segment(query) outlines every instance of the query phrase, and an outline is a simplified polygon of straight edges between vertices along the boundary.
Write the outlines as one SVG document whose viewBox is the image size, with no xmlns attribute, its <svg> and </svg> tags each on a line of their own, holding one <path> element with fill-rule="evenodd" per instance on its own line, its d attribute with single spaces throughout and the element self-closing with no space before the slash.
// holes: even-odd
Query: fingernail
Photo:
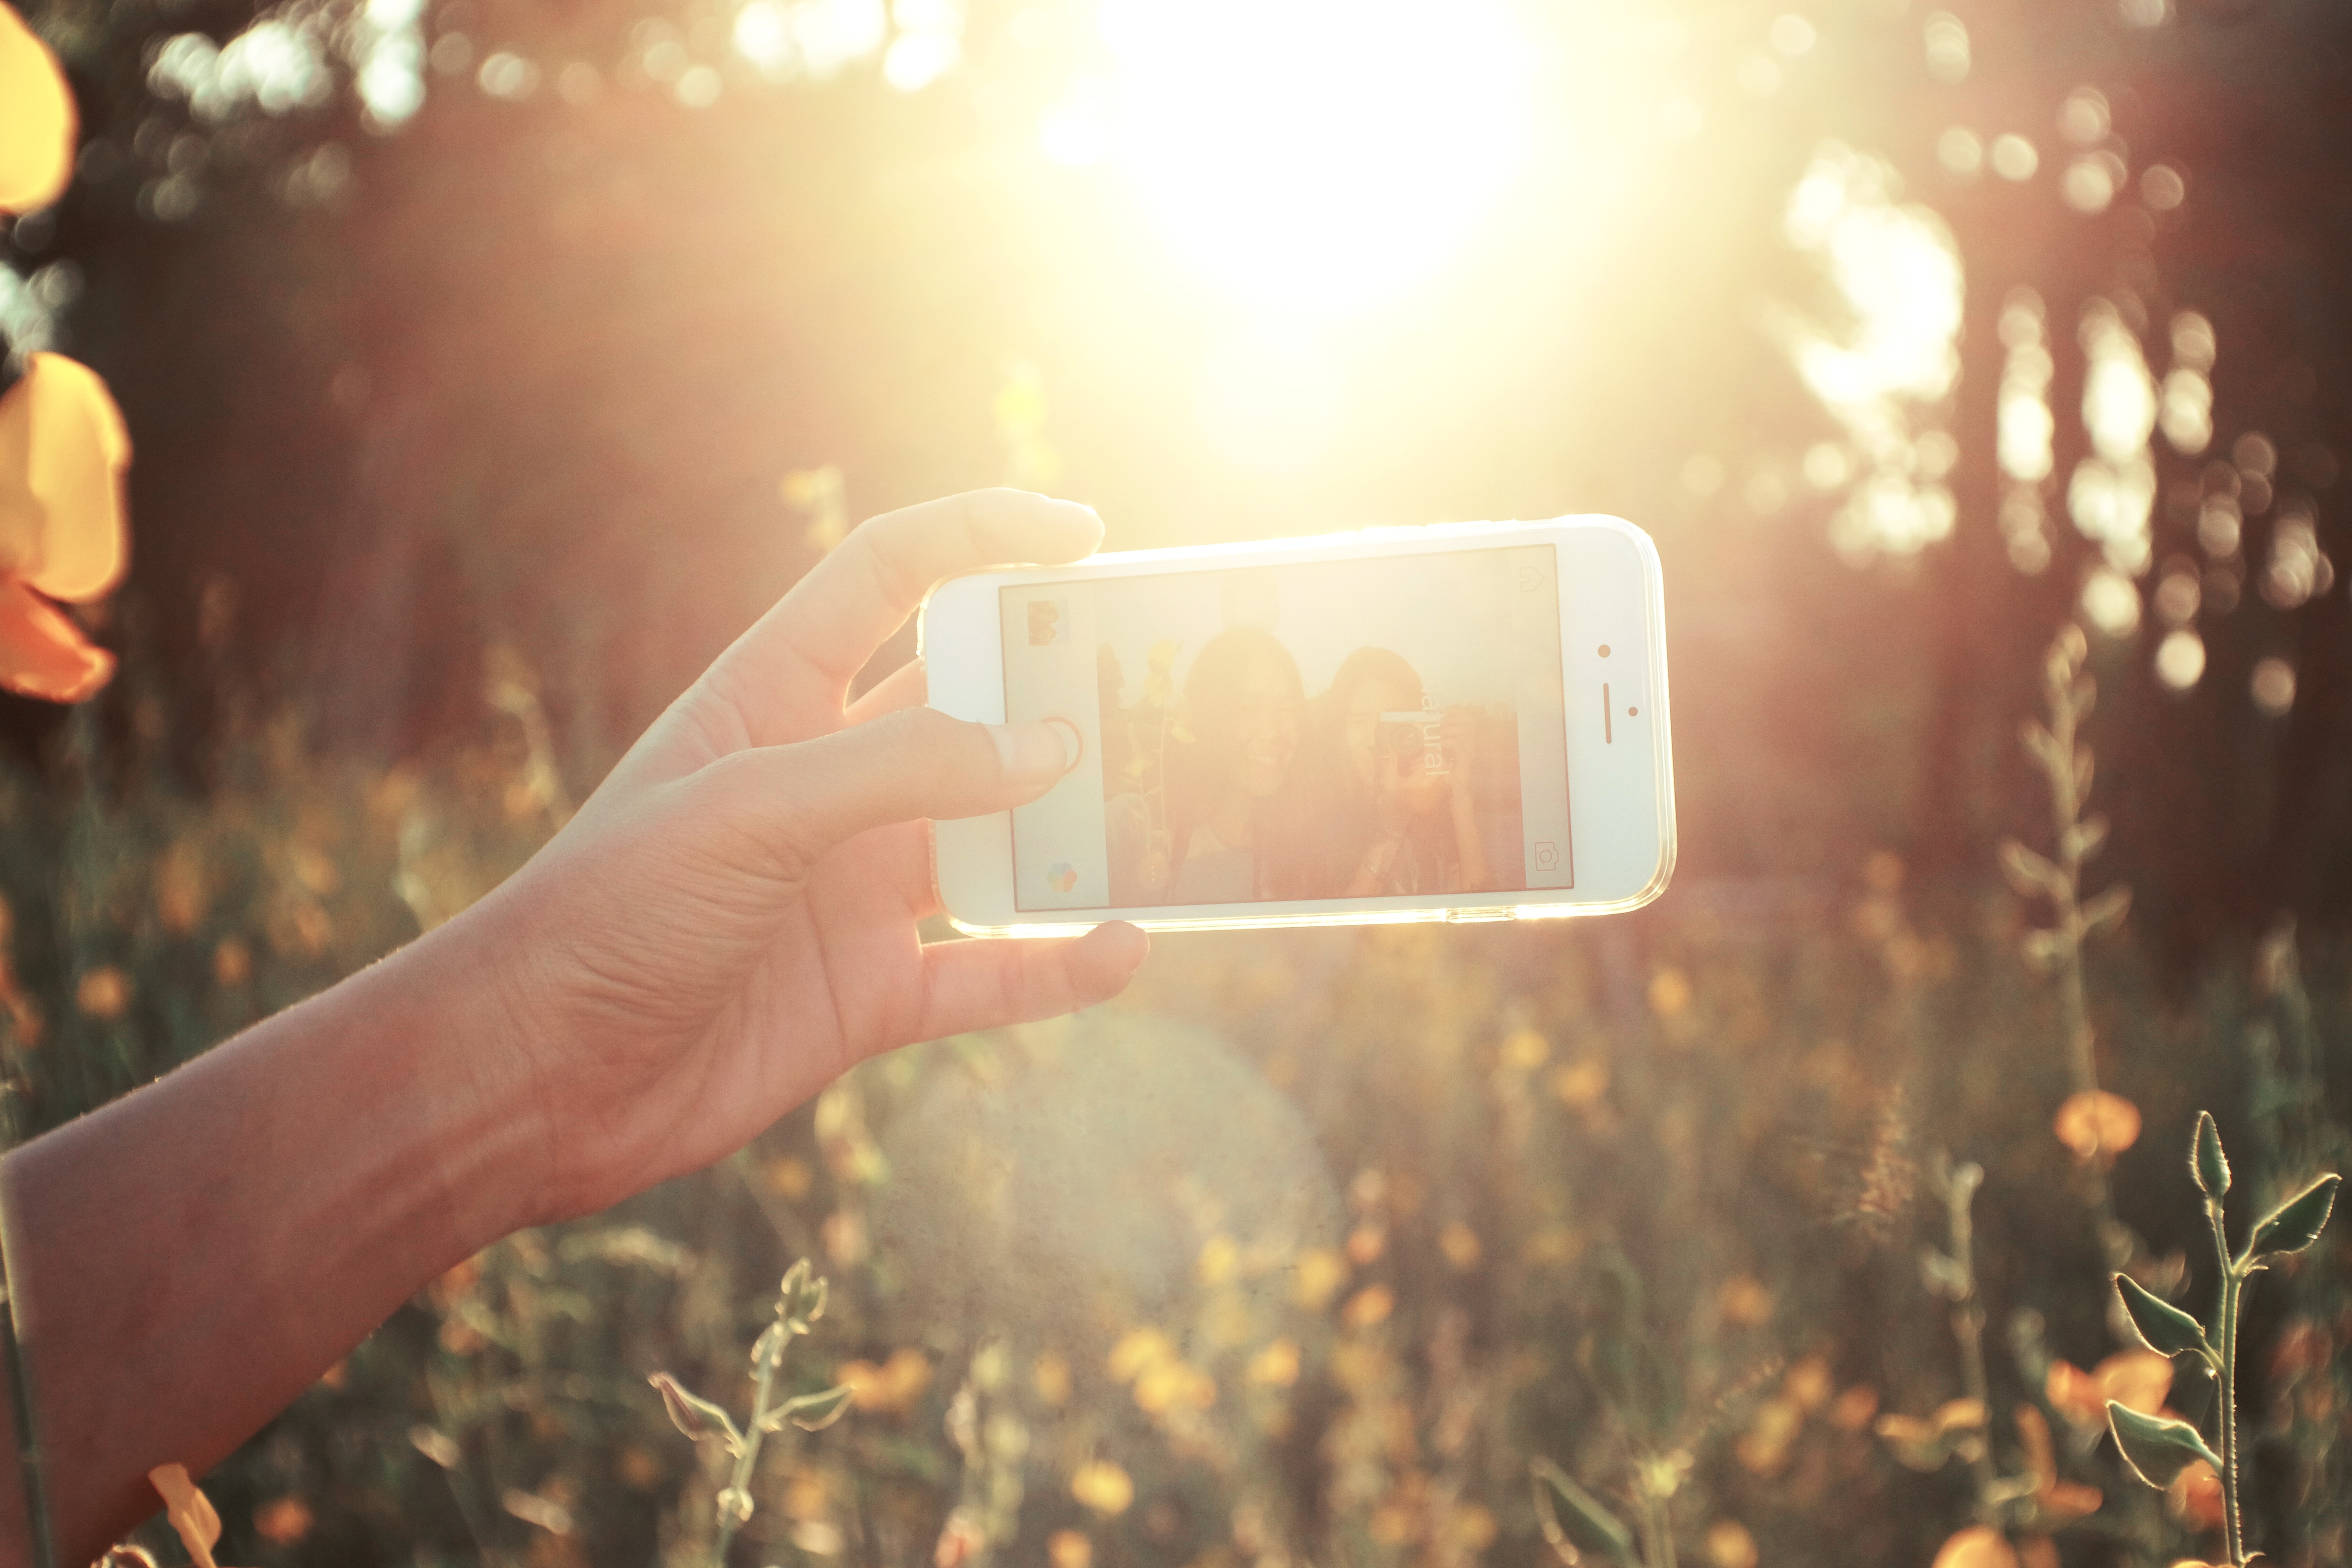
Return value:
<svg viewBox="0 0 2352 1568">
<path fill-rule="evenodd" d="M 1042 722 L 1021 722 L 987 727 L 998 751 L 1005 783 L 1013 786 L 1029 786 L 1058 780 L 1067 769 L 1065 740 L 1057 726 Z"/>
</svg>

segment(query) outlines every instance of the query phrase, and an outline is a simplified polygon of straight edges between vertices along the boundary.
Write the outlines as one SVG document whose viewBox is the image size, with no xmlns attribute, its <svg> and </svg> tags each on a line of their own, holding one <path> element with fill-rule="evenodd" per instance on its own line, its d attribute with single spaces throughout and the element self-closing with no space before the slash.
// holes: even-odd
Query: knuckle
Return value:
<svg viewBox="0 0 2352 1568">
<path fill-rule="evenodd" d="M 920 547 L 920 525 L 900 514 L 891 514 L 858 531 L 867 536 L 868 546 L 864 555 L 880 594 L 891 604 L 911 603 L 929 592 L 935 579 L 922 562 L 929 552 Z"/>
<path fill-rule="evenodd" d="M 688 804 L 716 829 L 709 841 L 712 853 L 738 867 L 780 881 L 796 882 L 806 879 L 823 851 L 813 805 L 801 781 L 801 770 L 782 770 L 768 766 L 753 752 L 735 752 L 709 763 L 692 781 L 698 797 Z"/>
<path fill-rule="evenodd" d="M 909 781 L 919 781 L 931 815 L 992 793 L 1001 772 L 994 746 L 981 726 L 928 707 L 916 707 L 890 716 L 892 763 Z"/>
<path fill-rule="evenodd" d="M 898 742 L 906 761 L 942 768 L 968 769 L 974 758 L 976 742 L 982 741 L 978 726 L 927 706 L 906 709 L 895 716 Z"/>
</svg>

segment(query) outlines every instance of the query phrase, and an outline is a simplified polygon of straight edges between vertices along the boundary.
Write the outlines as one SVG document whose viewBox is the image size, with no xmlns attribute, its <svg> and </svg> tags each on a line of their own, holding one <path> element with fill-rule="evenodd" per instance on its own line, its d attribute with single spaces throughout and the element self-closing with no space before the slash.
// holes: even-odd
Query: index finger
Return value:
<svg viewBox="0 0 2352 1568">
<path fill-rule="evenodd" d="M 945 577 L 986 566 L 1021 563 L 1058 563 L 1082 559 L 1099 545 L 1103 525 L 1090 507 L 1010 489 L 992 489 L 931 500 L 878 516 L 858 526 L 722 655 L 710 672 L 718 688 L 734 701 L 755 744 L 774 744 L 836 729 L 850 680 L 936 584 Z"/>
</svg>

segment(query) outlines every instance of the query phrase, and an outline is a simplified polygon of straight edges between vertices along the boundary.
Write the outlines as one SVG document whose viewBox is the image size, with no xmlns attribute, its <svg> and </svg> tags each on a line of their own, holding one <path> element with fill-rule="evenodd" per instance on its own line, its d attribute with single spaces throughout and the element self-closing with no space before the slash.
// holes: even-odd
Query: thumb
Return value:
<svg viewBox="0 0 2352 1568">
<path fill-rule="evenodd" d="M 1066 773 L 1071 762 L 1059 727 L 1041 722 L 988 725 L 955 719 L 929 707 L 916 706 L 805 742 L 734 752 L 708 765 L 689 781 L 701 806 L 767 851 L 782 875 L 798 880 L 833 847 L 870 828 L 922 818 L 950 819 L 996 812 L 1037 798 Z"/>
</svg>

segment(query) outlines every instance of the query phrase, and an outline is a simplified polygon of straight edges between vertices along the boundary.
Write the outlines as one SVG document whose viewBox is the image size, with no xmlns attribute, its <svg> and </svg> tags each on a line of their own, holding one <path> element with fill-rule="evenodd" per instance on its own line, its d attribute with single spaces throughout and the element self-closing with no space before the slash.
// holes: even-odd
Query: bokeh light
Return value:
<svg viewBox="0 0 2352 1568">
<path fill-rule="evenodd" d="M 2269 657 L 2257 662 L 2251 678 L 2250 688 L 2252 698 L 2258 709 L 2273 718 L 2283 717 L 2293 708 L 2296 693 L 2296 676 L 2293 665 L 2282 658 Z"/>
<path fill-rule="evenodd" d="M 2143 606 L 2138 591 L 2128 576 L 2111 568 L 2100 567 L 2088 574 L 2081 592 L 2080 604 L 2084 617 L 2094 627 L 2110 637 L 2128 637 L 2138 628 Z"/>
<path fill-rule="evenodd" d="M 2204 642 L 2195 630 L 2184 627 L 2169 632 L 2158 645 L 2155 658 L 2156 672 L 2163 685 L 2175 691 L 2186 691 L 2196 685 L 2203 674 L 2207 657 Z"/>
<path fill-rule="evenodd" d="M 1951 464 L 1942 431 L 1915 435 L 1915 426 L 1934 418 L 1956 377 L 1963 290 L 1959 260 L 1948 226 L 1930 208 L 1900 201 L 1900 180 L 1887 163 L 1835 142 L 1822 147 L 1786 203 L 1782 225 L 1791 245 L 1816 258 L 1846 304 L 1846 323 L 1838 331 L 1789 310 L 1769 318 L 1803 381 L 1843 426 L 1863 460 L 1863 471 L 1832 524 L 1832 541 L 1849 557 L 1879 551 L 1908 554 L 1951 532 L 1957 507 L 1941 478 Z"/>
<path fill-rule="evenodd" d="M 2088 360 L 2081 410 L 2094 452 L 2077 464 L 2068 488 L 2068 509 L 2083 535 L 2100 542 L 2111 565 L 2134 575 L 2146 569 L 2150 552 L 2150 521 L 2156 491 L 2156 471 L 2147 447 L 2158 416 L 2157 391 L 2138 342 L 2112 302 L 2095 299 L 2085 307 L 2078 337 Z"/>
</svg>

